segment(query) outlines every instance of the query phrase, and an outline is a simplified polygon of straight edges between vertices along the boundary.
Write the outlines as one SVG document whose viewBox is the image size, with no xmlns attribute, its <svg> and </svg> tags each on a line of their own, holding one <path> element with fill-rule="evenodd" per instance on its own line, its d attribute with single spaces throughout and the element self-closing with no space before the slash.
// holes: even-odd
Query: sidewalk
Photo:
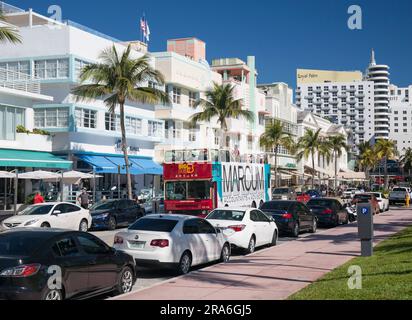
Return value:
<svg viewBox="0 0 412 320">
<path fill-rule="evenodd" d="M 357 238 L 357 224 L 352 224 L 332 229 L 275 247 L 259 251 L 250 256 L 233 258 L 230 263 L 215 265 L 193 273 L 158 284 L 152 287 L 113 298 L 115 300 L 256 300 L 277 300 L 284 299 L 315 281 L 325 274 L 355 257 L 360 255 L 360 243 Z M 375 243 L 378 243 L 412 224 L 412 210 L 400 208 L 380 215 L 375 216 Z"/>
</svg>

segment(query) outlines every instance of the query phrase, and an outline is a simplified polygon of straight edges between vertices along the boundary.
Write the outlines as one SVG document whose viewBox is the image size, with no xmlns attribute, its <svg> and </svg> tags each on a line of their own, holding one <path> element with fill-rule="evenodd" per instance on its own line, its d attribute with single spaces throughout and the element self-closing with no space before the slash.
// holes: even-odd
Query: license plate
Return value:
<svg viewBox="0 0 412 320">
<path fill-rule="evenodd" d="M 147 242 L 139 241 L 129 241 L 130 248 L 135 249 L 142 249 L 145 247 L 145 243 Z"/>
</svg>

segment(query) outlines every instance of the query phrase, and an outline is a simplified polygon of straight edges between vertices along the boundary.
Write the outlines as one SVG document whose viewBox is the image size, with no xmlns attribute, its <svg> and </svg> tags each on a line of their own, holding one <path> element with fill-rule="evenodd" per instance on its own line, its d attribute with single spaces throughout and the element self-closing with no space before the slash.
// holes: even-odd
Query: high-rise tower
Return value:
<svg viewBox="0 0 412 320">
<path fill-rule="evenodd" d="M 371 59 L 368 69 L 366 77 L 368 81 L 374 81 L 374 136 L 375 140 L 384 139 L 389 139 L 389 125 L 390 127 L 389 118 L 389 84 L 390 86 L 389 77 L 389 66 L 376 63 L 375 54 L 374 50 L 372 48 Z"/>
</svg>

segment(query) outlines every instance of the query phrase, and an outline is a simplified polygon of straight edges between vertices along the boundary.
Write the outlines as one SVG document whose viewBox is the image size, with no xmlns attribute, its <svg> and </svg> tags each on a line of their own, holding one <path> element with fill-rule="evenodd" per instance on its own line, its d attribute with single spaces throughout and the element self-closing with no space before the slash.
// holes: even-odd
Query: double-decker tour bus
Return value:
<svg viewBox="0 0 412 320">
<path fill-rule="evenodd" d="M 226 207 L 258 207 L 265 202 L 270 200 L 270 180 L 271 174 L 270 165 L 251 161 L 240 162 L 231 160 L 230 151 L 209 149 L 202 149 L 198 150 L 180 150 L 166 151 L 165 155 L 164 172 L 165 212 L 199 215 L 203 216 L 215 208 Z"/>
</svg>

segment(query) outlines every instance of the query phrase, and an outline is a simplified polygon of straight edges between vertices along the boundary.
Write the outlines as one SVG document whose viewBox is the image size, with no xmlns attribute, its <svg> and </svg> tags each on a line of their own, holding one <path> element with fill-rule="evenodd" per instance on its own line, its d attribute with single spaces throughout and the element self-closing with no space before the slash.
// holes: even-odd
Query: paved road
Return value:
<svg viewBox="0 0 412 320">
<path fill-rule="evenodd" d="M 315 281 L 325 274 L 353 258 L 360 255 L 360 244 L 358 239 L 356 223 L 343 226 L 323 231 L 303 237 L 296 241 L 290 241 L 278 246 L 259 251 L 246 257 L 233 257 L 229 263 L 214 265 L 196 272 L 192 272 L 188 275 L 170 280 L 156 286 L 114 298 L 122 300 L 157 300 L 161 299 L 178 300 L 242 300 L 246 301 L 255 300 L 275 300 L 284 299 Z M 375 231 L 374 244 L 377 244 L 412 224 L 412 209 L 400 208 L 379 215 L 374 218 Z"/>
<path fill-rule="evenodd" d="M 133 289 L 133 291 L 149 287 L 166 280 L 169 280 L 177 275 L 171 271 L 160 269 L 138 267 L 138 278 L 136 283 Z M 115 231 L 105 231 L 91 232 L 97 236 L 104 241 L 112 247 L 115 234 L 125 229 L 119 229 Z M 280 245 L 296 240 L 296 238 L 290 237 L 280 237 L 279 240 L 278 245 Z M 234 256 L 241 256 L 243 253 L 234 251 L 232 254 Z M 300 235 L 300 238 L 304 238 L 312 234 L 309 233 L 305 233 Z M 207 265 L 196 268 L 196 270 L 200 270 L 211 265 Z M 318 232 L 322 232 L 323 229 L 319 229 Z M 101 298 L 106 298 L 104 297 L 98 297 Z"/>
</svg>

